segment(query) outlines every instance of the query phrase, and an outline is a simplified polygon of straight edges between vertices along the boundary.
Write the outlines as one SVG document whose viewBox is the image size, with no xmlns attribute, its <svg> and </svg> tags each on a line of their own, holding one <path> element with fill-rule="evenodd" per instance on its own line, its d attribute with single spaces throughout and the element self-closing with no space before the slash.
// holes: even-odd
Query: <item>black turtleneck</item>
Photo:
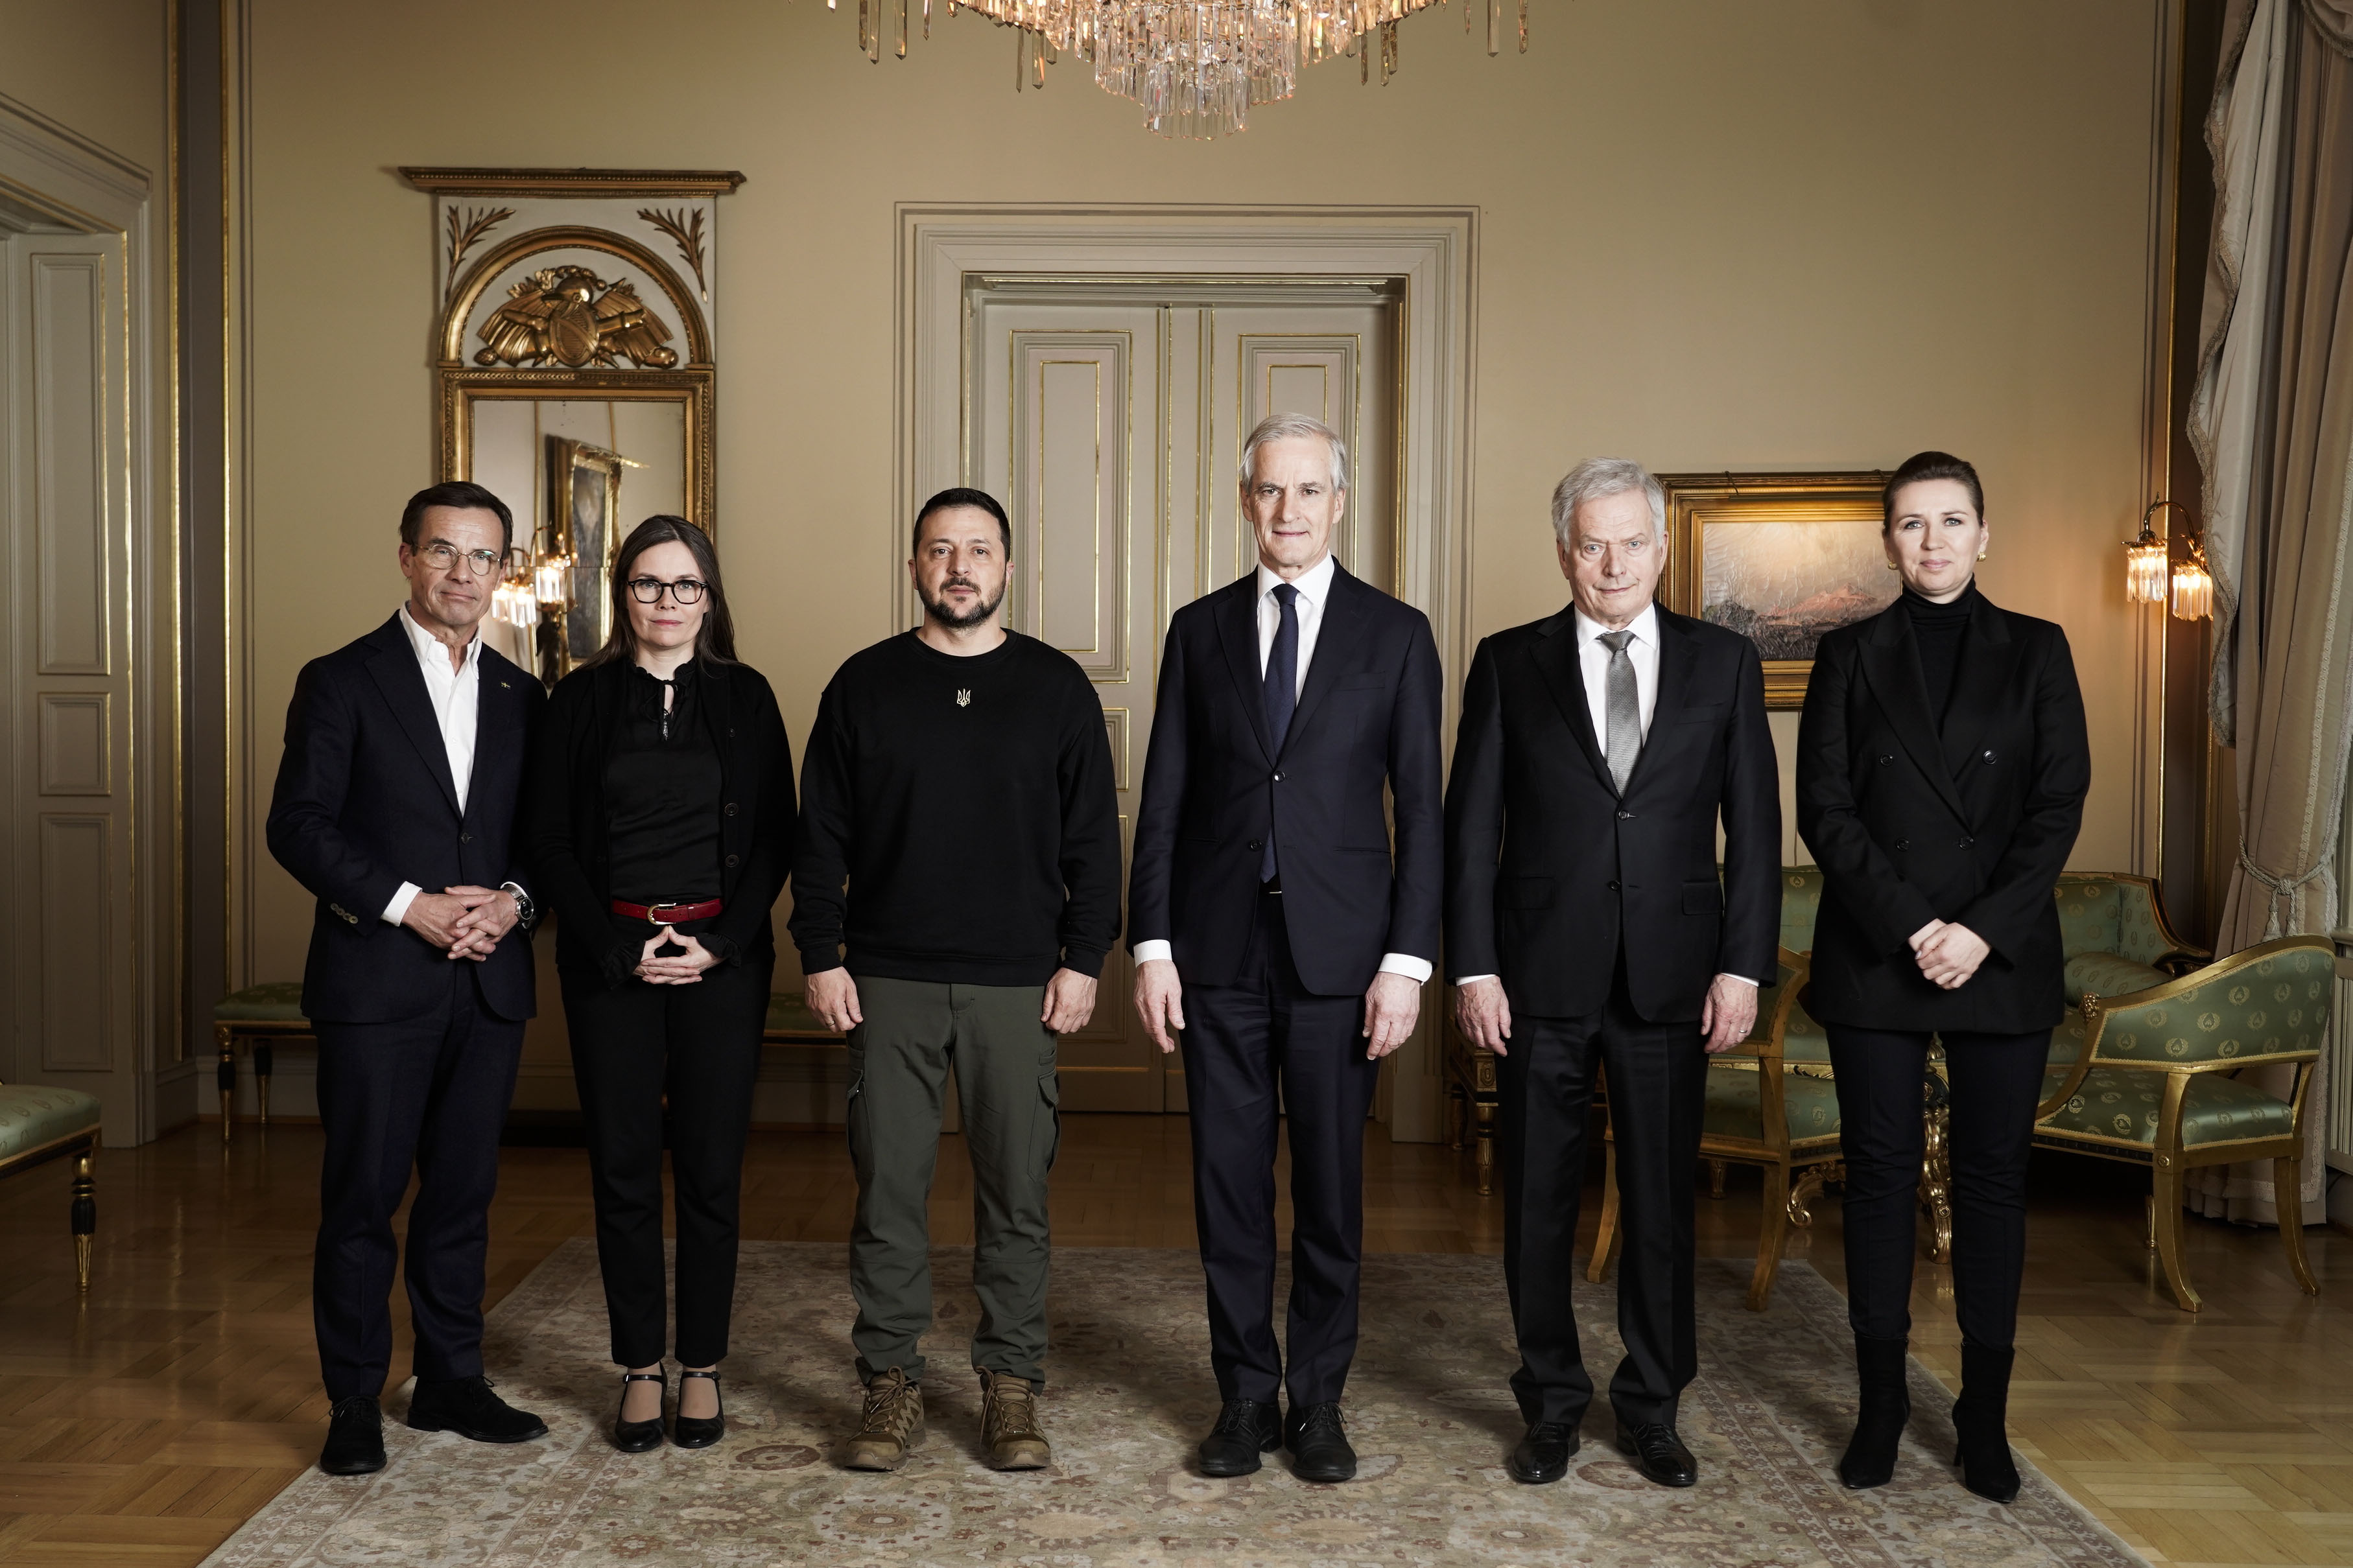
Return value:
<svg viewBox="0 0 2353 1568">
<path fill-rule="evenodd" d="M 1901 593 L 1901 601 L 1909 617 L 1917 650 L 1931 716 L 1940 730 L 1949 700 L 1969 620 L 1978 595 L 1973 581 L 1956 599 L 1941 604 L 1926 599 L 1907 585 Z"/>
</svg>

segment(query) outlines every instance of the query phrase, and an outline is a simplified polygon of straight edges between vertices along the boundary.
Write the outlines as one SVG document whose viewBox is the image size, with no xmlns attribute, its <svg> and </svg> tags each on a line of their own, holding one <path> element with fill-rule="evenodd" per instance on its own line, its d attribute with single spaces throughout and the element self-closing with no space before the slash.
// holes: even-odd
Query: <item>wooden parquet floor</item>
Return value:
<svg viewBox="0 0 2353 1568">
<path fill-rule="evenodd" d="M 0 1564 L 195 1564 L 313 1459 L 324 1427 L 307 1305 L 320 1133 L 312 1127 L 242 1128 L 227 1155 L 209 1125 L 102 1158 L 100 1240 L 91 1293 L 78 1301 L 65 1224 L 67 1171 L 50 1165 L 0 1184 Z M 2306 1299 L 2288 1280 L 2275 1234 L 2190 1221 L 2189 1258 L 2208 1307 L 2193 1319 L 2163 1297 L 2141 1240 L 2144 1178 L 2131 1170 L 2040 1153 L 2013 1423 L 2018 1446 L 2153 1562 L 2175 1564 L 2348 1564 L 2353 1552 L 2353 1237 L 2316 1230 L 2306 1237 L 2324 1295 Z M 1181 1117 L 1071 1117 L 1054 1179 L 1056 1239 L 1075 1246 L 1188 1247 L 1194 1238 L 1186 1130 Z M 1373 1250 L 1499 1253 L 1501 1205 L 1471 1191 L 1464 1156 L 1436 1146 L 1388 1145 L 1375 1136 L 1367 1148 L 1367 1243 Z M 839 1133 L 755 1134 L 746 1171 L 745 1234 L 765 1239 L 844 1240 L 854 1191 Z M 572 1149 L 509 1149 L 491 1227 L 491 1296 L 502 1297 L 562 1239 L 592 1231 L 583 1153 Z M 1958 1365 L 1947 1271 L 1923 1264 L 1915 1304 L 1916 1352 L 1950 1383 Z M 1727 1198 L 1700 1204 L 1702 1249 L 1740 1255 L 1754 1248 L 1757 1189 L 1736 1172 Z M 970 1241 L 970 1183 L 958 1139 L 942 1157 L 933 1227 L 944 1243 Z M 1835 1200 L 1791 1248 L 1840 1282 Z"/>
</svg>

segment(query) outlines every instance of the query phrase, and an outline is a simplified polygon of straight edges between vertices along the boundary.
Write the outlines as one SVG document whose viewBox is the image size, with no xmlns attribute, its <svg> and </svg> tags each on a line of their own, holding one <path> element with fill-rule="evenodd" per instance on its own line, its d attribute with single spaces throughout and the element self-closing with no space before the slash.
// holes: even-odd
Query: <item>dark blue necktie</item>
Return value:
<svg viewBox="0 0 2353 1568">
<path fill-rule="evenodd" d="M 1263 686 L 1264 710 L 1270 740 L 1279 758 L 1296 706 L 1299 633 L 1296 604 L 1298 590 L 1290 583 L 1281 583 L 1273 590 L 1279 608 L 1279 624 L 1266 663 Z M 1271 819 L 1261 858 L 1261 881 L 1271 881 L 1277 874 L 1276 841 Z"/>
</svg>

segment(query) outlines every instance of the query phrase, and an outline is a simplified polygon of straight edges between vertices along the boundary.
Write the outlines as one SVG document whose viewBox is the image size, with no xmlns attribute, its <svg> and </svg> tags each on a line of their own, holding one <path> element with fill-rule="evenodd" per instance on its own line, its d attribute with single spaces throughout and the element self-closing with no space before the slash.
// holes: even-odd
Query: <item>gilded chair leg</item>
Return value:
<svg viewBox="0 0 2353 1568">
<path fill-rule="evenodd" d="M 1727 1168 L 1727 1161 L 1710 1158 L 1704 1161 L 1709 1173 L 1709 1188 L 1708 1194 L 1711 1199 L 1721 1200 L 1725 1197 L 1725 1185 Z"/>
<path fill-rule="evenodd" d="M 2158 1249 L 2158 1226 L 2156 1200 L 2153 1193 L 2145 1200 L 2146 1249 L 2154 1255 Z"/>
<path fill-rule="evenodd" d="M 1918 1205 L 1928 1219 L 1929 1257 L 1932 1262 L 1948 1263 L 1951 1257 L 1952 1221 L 1949 1149 L 1949 1110 L 1940 1104 L 1924 1113 L 1924 1160 L 1918 1188 Z"/>
<path fill-rule="evenodd" d="M 237 1078 L 234 1043 L 225 1036 L 219 1041 L 219 1057 L 216 1071 L 216 1083 L 221 1107 L 222 1140 L 225 1145 L 230 1142 L 233 1126 L 233 1110 Z"/>
<path fill-rule="evenodd" d="M 2159 1259 L 2169 1289 L 2183 1310 L 2194 1313 L 2201 1310 L 2202 1300 L 2188 1280 L 2182 1259 L 2182 1178 L 2180 1171 L 2161 1157 L 2153 1173 L 2153 1195 Z"/>
<path fill-rule="evenodd" d="M 71 1185 L 70 1222 L 76 1253 L 79 1292 L 87 1294 L 90 1285 L 92 1247 L 96 1225 L 94 1171 L 94 1151 L 86 1151 L 78 1156 L 75 1173 Z"/>
<path fill-rule="evenodd" d="M 273 1066 L 273 1047 L 266 1039 L 255 1039 L 251 1050 L 257 1090 L 259 1124 L 266 1128 L 269 1122 L 271 1079 Z"/>
<path fill-rule="evenodd" d="M 1473 1100 L 1476 1120 L 1474 1158 L 1476 1191 L 1481 1197 L 1493 1195 L 1494 1189 L 1494 1125 L 1496 1108 L 1491 1101 Z"/>
<path fill-rule="evenodd" d="M 1845 1181 L 1843 1163 L 1834 1161 L 1809 1166 L 1791 1182 L 1785 1208 L 1790 1226 L 1800 1229 L 1810 1229 L 1813 1219 L 1810 1206 L 1812 1199 L 1830 1183 Z"/>
<path fill-rule="evenodd" d="M 1620 1196 L 1616 1173 L 1616 1157 L 1614 1142 L 1605 1144 L 1605 1185 L 1596 1237 L 1588 1263 L 1587 1279 L 1597 1283 L 1606 1278 L 1618 1237 Z"/>
<path fill-rule="evenodd" d="M 2274 1207 L 2291 1269 L 2304 1294 L 2317 1295 L 2317 1283 L 2307 1264 L 2303 1237 L 2303 1207 L 2300 1158 L 2282 1158 L 2274 1161 Z"/>
<path fill-rule="evenodd" d="M 1769 1300 L 1789 1228 L 1790 1173 L 1786 1165 L 1776 1163 L 1763 1167 L 1764 1195 L 1756 1266 L 1746 1303 L 1751 1311 L 1763 1311 Z"/>
</svg>

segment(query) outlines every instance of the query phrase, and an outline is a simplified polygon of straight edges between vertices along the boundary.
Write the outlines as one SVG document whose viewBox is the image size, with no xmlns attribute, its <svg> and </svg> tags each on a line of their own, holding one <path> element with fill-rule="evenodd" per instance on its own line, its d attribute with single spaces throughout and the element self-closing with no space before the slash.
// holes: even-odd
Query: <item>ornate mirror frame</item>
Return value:
<svg viewBox="0 0 2353 1568">
<path fill-rule="evenodd" d="M 475 478 L 477 412 L 488 402 L 663 403 L 681 410 L 682 514 L 715 533 L 716 520 L 716 237 L 719 197 L 741 186 L 737 172 L 406 167 L 400 174 L 433 198 L 438 310 L 433 341 L 438 470 L 444 480 Z M 563 518 L 533 516 L 517 504 L 518 561 L 507 585 L 518 596 L 529 594 L 543 561 L 570 561 L 573 543 Z M 599 574 L 601 562 L 583 568 L 583 585 Z M 571 667 L 565 651 L 543 674 Z"/>
</svg>

